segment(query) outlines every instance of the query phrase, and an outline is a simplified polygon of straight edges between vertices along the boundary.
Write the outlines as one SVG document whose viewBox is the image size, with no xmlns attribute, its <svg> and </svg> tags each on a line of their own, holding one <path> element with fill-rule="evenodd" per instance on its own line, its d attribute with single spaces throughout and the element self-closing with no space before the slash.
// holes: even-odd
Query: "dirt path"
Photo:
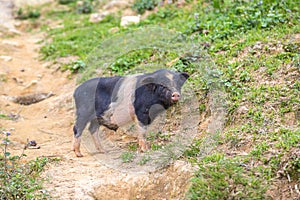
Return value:
<svg viewBox="0 0 300 200">
<path fill-rule="evenodd" d="M 126 173 L 116 169 L 112 169 L 102 164 L 86 151 L 83 147 L 84 158 L 76 158 L 71 150 L 72 136 L 72 126 L 74 114 L 72 94 L 76 85 L 74 79 L 68 79 L 68 73 L 60 72 L 57 67 L 45 62 L 39 61 L 38 56 L 39 44 L 36 43 L 44 38 L 44 34 L 37 32 L 21 32 L 13 37 L 7 38 L 5 30 L 0 38 L 0 112 L 15 119 L 14 120 L 0 119 L 0 127 L 7 131 L 11 132 L 10 138 L 12 142 L 9 148 L 16 154 L 21 153 L 24 146 L 28 140 L 35 140 L 41 149 L 29 149 L 25 151 L 29 159 L 34 159 L 39 156 L 54 157 L 60 158 L 59 162 L 50 164 L 43 175 L 49 180 L 45 183 L 45 187 L 55 199 L 110 199 L 114 197 L 113 199 L 181 199 L 184 197 L 189 178 L 191 174 L 190 167 L 188 164 L 182 161 L 176 161 L 174 165 L 161 171 L 153 173 L 144 173 L 136 172 Z M 20 105 L 12 101 L 14 97 L 30 94 L 41 93 L 48 93 L 51 92 L 55 95 L 41 102 L 29 105 Z M 9 26 L 13 27 L 12 23 Z"/>
</svg>

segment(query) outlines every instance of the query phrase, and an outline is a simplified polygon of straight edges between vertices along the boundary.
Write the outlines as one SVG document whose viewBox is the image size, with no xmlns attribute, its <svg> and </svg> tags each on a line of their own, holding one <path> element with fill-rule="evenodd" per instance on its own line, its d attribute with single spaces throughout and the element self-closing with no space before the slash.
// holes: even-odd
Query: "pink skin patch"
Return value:
<svg viewBox="0 0 300 200">
<path fill-rule="evenodd" d="M 178 92 L 174 92 L 172 95 L 171 99 L 173 100 L 171 101 L 177 102 L 180 98 L 180 94 Z"/>
<path fill-rule="evenodd" d="M 83 157 L 83 156 L 80 151 L 80 146 L 81 138 L 80 137 L 78 138 L 74 137 L 76 138 L 74 138 L 73 149 L 77 157 Z"/>
<path fill-rule="evenodd" d="M 138 140 L 139 146 L 139 150 L 140 152 L 144 152 L 148 150 L 149 148 L 149 146 L 146 141 L 141 139 L 142 140 Z"/>
</svg>

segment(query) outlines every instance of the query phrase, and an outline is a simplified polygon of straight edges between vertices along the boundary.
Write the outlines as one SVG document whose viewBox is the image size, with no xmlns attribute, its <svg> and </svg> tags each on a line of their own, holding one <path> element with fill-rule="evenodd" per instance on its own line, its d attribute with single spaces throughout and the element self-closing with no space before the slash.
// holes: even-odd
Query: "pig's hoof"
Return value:
<svg viewBox="0 0 300 200">
<path fill-rule="evenodd" d="M 103 154 L 107 153 L 105 150 L 101 149 L 97 149 L 99 153 Z"/>
<path fill-rule="evenodd" d="M 147 143 L 143 143 L 139 145 L 139 151 L 142 152 L 147 152 L 145 151 L 149 150 L 149 145 Z"/>
<path fill-rule="evenodd" d="M 75 151 L 76 156 L 78 157 L 82 157 L 84 156 L 80 153 L 82 152 L 77 152 Z"/>
<path fill-rule="evenodd" d="M 99 153 L 104 154 L 106 154 L 108 152 L 104 150 L 100 151 L 99 152 Z"/>
</svg>

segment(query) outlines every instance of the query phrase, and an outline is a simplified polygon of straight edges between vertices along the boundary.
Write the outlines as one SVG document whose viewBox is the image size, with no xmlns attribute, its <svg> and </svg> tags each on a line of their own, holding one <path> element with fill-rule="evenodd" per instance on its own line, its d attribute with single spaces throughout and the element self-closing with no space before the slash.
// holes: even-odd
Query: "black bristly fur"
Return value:
<svg viewBox="0 0 300 200">
<path fill-rule="evenodd" d="M 134 106 L 135 112 L 138 119 L 143 125 L 148 125 L 154 120 L 157 115 L 165 109 L 169 108 L 172 104 L 171 97 L 171 92 L 168 88 L 158 84 L 153 83 L 149 83 L 149 84 L 144 85 L 136 89 L 135 93 L 135 97 Z M 158 104 L 162 106 L 161 109 L 156 110 L 150 114 L 150 110 L 152 106 Z"/>
</svg>

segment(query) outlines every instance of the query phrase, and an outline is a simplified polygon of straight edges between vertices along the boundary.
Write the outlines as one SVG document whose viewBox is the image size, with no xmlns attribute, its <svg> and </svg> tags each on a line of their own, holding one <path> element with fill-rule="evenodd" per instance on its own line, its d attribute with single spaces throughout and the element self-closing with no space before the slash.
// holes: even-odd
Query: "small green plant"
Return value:
<svg viewBox="0 0 300 200">
<path fill-rule="evenodd" d="M 73 73 L 75 73 L 79 71 L 80 70 L 84 70 L 85 66 L 86 68 L 86 63 L 85 65 L 84 61 L 80 60 L 78 60 L 74 61 L 69 67 L 66 67 Z"/>
<path fill-rule="evenodd" d="M 146 61 L 146 60 L 150 58 L 153 53 L 154 53 L 152 49 L 141 49 L 139 50 L 133 51 L 128 53 L 128 54 L 123 55 L 116 60 L 110 67 L 111 71 L 118 74 L 122 75 L 127 71 L 132 68 L 136 65 Z"/>
<path fill-rule="evenodd" d="M 36 9 L 29 7 L 28 7 L 24 9 L 22 8 L 18 9 L 16 18 L 19 19 L 25 20 L 26 19 L 35 19 L 40 17 L 40 11 Z"/>
<path fill-rule="evenodd" d="M 158 144 L 152 143 L 151 145 L 151 149 L 154 151 L 161 149 L 163 146 Z"/>
<path fill-rule="evenodd" d="M 152 10 L 158 5 L 159 1 L 157 0 L 135 0 L 134 5 L 133 3 L 132 9 L 136 11 L 137 13 L 142 14 L 147 10 Z"/>
<path fill-rule="evenodd" d="M 0 119 L 10 119 L 10 117 L 5 114 L 0 113 Z"/>
<path fill-rule="evenodd" d="M 77 1 L 78 0 L 58 0 L 59 5 L 60 4 L 64 4 L 62 5 L 73 3 Z"/>
<path fill-rule="evenodd" d="M 77 12 L 81 14 L 88 14 L 92 12 L 94 8 L 93 0 L 84 0 L 77 4 Z"/>
<path fill-rule="evenodd" d="M 143 165 L 150 161 L 151 159 L 152 158 L 148 155 L 143 156 L 142 158 L 138 163 L 139 165 Z"/>
<path fill-rule="evenodd" d="M 0 82 L 7 82 L 7 78 L 6 74 L 0 74 Z"/>
<path fill-rule="evenodd" d="M 36 158 L 36 160 L 24 163 L 21 159 L 26 156 L 23 152 L 20 156 L 14 156 L 8 151 L 8 147 L 10 143 L 9 137 L 11 133 L 3 131 L 2 143 L 1 145 L 3 153 L 0 157 L 0 199 L 46 199 L 48 195 L 42 188 L 42 181 L 39 177 L 40 172 L 41 172 L 48 161 L 48 158 Z"/>
<path fill-rule="evenodd" d="M 138 144 L 136 143 L 132 143 L 128 145 L 128 149 L 131 151 L 137 151 L 138 147 Z"/>
<path fill-rule="evenodd" d="M 134 153 L 132 152 L 125 152 L 121 154 L 121 158 L 123 163 L 125 163 L 132 162 L 135 157 Z"/>
</svg>

